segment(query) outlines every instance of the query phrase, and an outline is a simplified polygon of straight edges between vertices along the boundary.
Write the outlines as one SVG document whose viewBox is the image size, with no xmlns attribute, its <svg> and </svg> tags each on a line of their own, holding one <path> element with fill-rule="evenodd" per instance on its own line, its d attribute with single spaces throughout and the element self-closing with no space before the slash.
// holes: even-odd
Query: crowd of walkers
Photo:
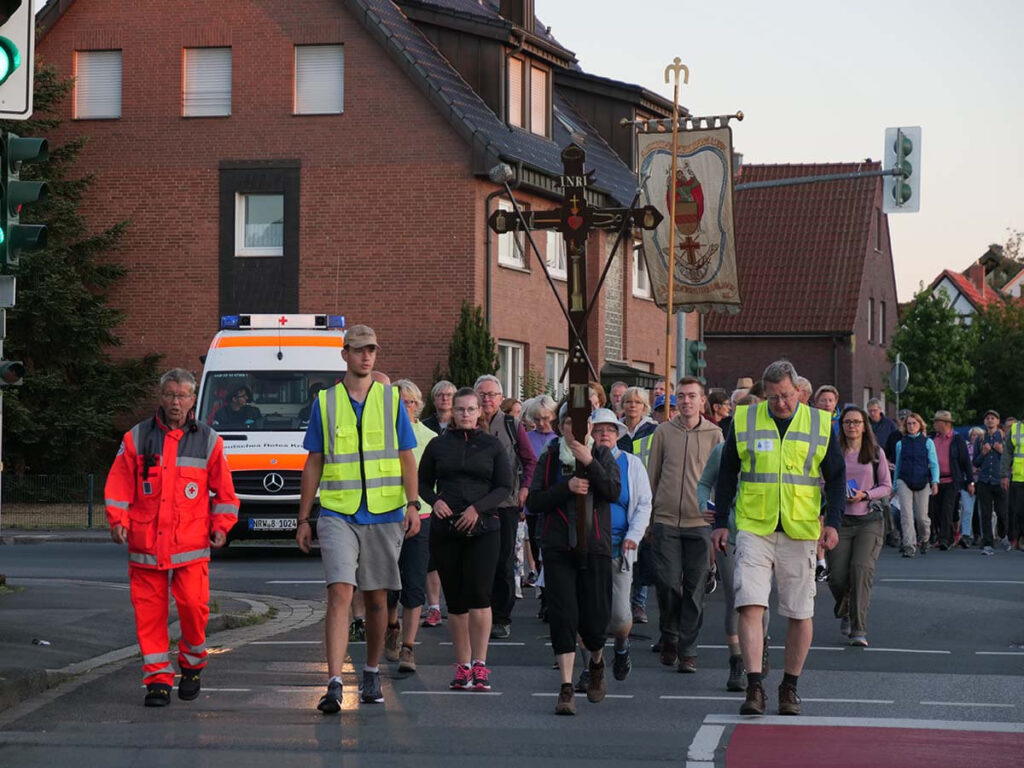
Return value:
<svg viewBox="0 0 1024 768">
<path fill-rule="evenodd" d="M 991 410 L 966 437 L 955 429 L 950 411 L 935 411 L 931 436 L 920 413 L 901 411 L 890 421 L 878 400 L 842 407 L 835 386 L 814 387 L 784 359 L 771 364 L 758 380 L 740 379 L 734 392 L 706 391 L 702 380 L 683 376 L 668 393 L 663 382 L 652 391 L 616 381 L 608 391 L 593 381 L 584 440 L 576 439 L 567 405 L 544 395 L 522 402 L 505 396 L 499 378 L 484 374 L 469 388 L 439 380 L 430 391 L 432 414 L 421 421 L 425 401 L 417 384 L 375 371 L 378 341 L 371 328 L 355 325 L 344 338 L 344 381 L 319 393 L 309 418 L 296 540 L 305 552 L 318 537 L 327 587 L 325 631 L 328 683 L 317 709 L 328 715 L 341 710 L 342 671 L 350 641 L 367 642 L 359 696 L 366 703 L 382 702 L 380 656 L 413 674 L 417 632 L 444 624 L 443 602 L 453 651 L 452 690 L 491 690 L 488 643 L 513 636 L 512 609 L 524 586 L 539 588 L 539 618 L 547 622 L 560 681 L 554 712 L 575 715 L 577 692 L 596 704 L 606 697 L 606 662 L 615 680 L 626 680 L 632 668 L 630 633 L 634 623 L 647 623 L 648 587 L 658 602 L 659 638 L 652 646 L 662 664 L 687 675 L 696 672 L 706 598 L 720 586 L 726 602 L 724 633 L 729 655 L 728 691 L 747 691 L 740 714 L 765 714 L 767 703 L 769 596 L 776 591 L 776 612 L 787 620 L 785 664 L 778 692 L 778 713 L 801 714 L 798 681 L 811 643 L 816 584 L 828 583 L 840 632 L 852 646 L 867 647 L 869 610 L 876 560 L 887 543 L 910 559 L 935 550 L 979 546 L 984 555 L 1024 547 L 1024 426 Z M 195 699 L 206 662 L 204 617 L 209 546 L 221 546 L 238 510 L 219 437 L 194 422 L 195 380 L 178 369 L 164 374 L 158 415 L 127 433 L 107 484 L 107 512 L 114 541 L 128 544 L 148 707 L 168 704 L 173 676 L 166 640 L 167 580 L 159 572 L 169 568 L 182 622 L 180 699 Z M 164 515 L 150 454 L 177 452 L 174 502 L 190 514 Z"/>
</svg>

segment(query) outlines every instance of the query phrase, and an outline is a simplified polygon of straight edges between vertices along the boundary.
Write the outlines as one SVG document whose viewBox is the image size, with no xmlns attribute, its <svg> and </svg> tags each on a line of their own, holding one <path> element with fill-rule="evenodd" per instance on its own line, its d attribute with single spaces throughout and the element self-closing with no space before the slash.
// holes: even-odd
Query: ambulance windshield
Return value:
<svg viewBox="0 0 1024 768">
<path fill-rule="evenodd" d="M 316 408 L 317 392 L 341 381 L 342 375 L 336 371 L 305 372 L 299 371 L 277 372 L 255 372 L 211 371 L 206 374 L 202 390 L 202 401 L 199 407 L 199 420 L 212 426 L 219 432 L 286 431 L 306 430 L 312 409 Z"/>
</svg>

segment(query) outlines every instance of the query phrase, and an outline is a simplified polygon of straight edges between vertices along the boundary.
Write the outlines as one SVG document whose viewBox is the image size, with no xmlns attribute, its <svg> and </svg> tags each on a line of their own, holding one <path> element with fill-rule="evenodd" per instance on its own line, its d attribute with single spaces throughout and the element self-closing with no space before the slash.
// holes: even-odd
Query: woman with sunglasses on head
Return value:
<svg viewBox="0 0 1024 768">
<path fill-rule="evenodd" d="M 478 428 L 481 411 L 479 395 L 471 387 L 457 390 L 453 399 L 452 420 L 445 432 L 427 445 L 419 464 L 419 492 L 424 501 L 431 505 L 430 550 L 432 561 L 437 567 L 448 606 L 448 623 L 455 655 L 455 675 L 449 686 L 453 689 L 491 690 L 490 672 L 485 663 L 491 627 L 491 594 L 500 548 L 500 522 L 497 515 L 498 506 L 512 491 L 512 470 L 504 449 L 498 439 Z"/>
<path fill-rule="evenodd" d="M 875 565 L 884 542 L 885 527 L 882 508 L 872 503 L 884 501 L 893 493 L 888 465 L 883 450 L 877 445 L 866 411 L 856 406 L 847 406 L 840 415 L 840 446 L 845 459 L 848 493 L 837 546 L 827 553 L 830 573 L 829 586 L 835 599 L 834 615 L 841 620 L 841 631 L 853 646 L 867 647 L 867 615 Z"/>
</svg>

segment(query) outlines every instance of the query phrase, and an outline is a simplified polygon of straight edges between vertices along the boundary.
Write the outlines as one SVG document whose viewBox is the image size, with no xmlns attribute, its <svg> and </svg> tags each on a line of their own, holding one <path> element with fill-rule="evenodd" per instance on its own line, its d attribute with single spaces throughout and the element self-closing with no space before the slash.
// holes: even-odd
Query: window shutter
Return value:
<svg viewBox="0 0 1024 768">
<path fill-rule="evenodd" d="M 344 66 L 344 45 L 305 45 L 295 47 L 295 98 L 294 113 L 299 114 L 337 114 L 343 112 Z"/>
<path fill-rule="evenodd" d="M 122 105 L 122 50 L 113 51 L 80 51 L 76 53 L 75 114 L 76 119 L 120 118 Z"/>
<path fill-rule="evenodd" d="M 510 56 L 508 60 L 508 121 L 510 126 L 524 127 L 523 93 L 524 61 Z"/>
<path fill-rule="evenodd" d="M 192 117 L 207 116 L 229 116 L 231 112 L 232 84 L 232 55 L 231 48 L 185 48 L 184 69 L 183 115 Z"/>
<path fill-rule="evenodd" d="M 531 132 L 541 135 L 547 135 L 548 93 L 547 83 L 548 75 L 546 71 L 531 66 L 531 75 L 530 128 Z"/>
</svg>

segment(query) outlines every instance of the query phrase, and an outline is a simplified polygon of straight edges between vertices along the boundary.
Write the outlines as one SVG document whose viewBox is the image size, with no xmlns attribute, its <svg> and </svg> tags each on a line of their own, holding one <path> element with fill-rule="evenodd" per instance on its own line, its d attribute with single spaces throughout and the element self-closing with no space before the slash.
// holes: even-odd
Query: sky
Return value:
<svg viewBox="0 0 1024 768">
<path fill-rule="evenodd" d="M 535 0 L 536 14 L 563 46 L 574 52 L 585 72 L 641 85 L 672 100 L 673 86 L 664 82 L 665 67 L 678 56 L 689 69 L 689 84 L 680 86 L 680 102 L 695 115 L 745 113 L 743 122 L 732 121 L 734 148 L 743 154 L 745 163 L 810 163 L 882 160 L 885 128 L 893 126 L 921 126 L 921 212 L 890 214 L 889 221 L 899 300 L 906 301 L 944 269 L 964 270 L 993 243 L 1004 244 L 1012 230 L 1024 230 L 1024 48 L 1019 37 L 1024 26 L 1024 3 L 1019 0 L 886 0 L 729 0 L 700 3 L 682 0 Z"/>
</svg>

